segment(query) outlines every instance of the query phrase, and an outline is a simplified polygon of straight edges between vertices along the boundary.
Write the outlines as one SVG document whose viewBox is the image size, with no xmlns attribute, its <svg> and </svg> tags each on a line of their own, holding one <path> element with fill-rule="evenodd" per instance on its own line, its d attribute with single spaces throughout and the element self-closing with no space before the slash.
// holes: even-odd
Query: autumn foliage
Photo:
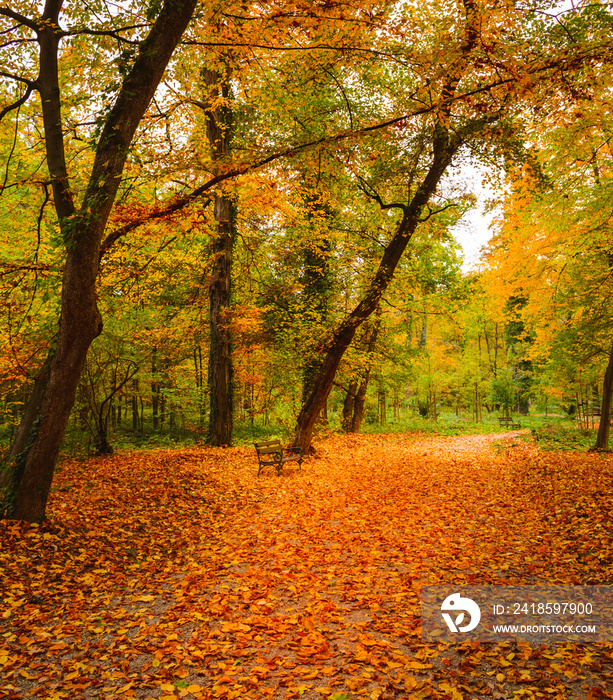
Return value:
<svg viewBox="0 0 613 700">
<path fill-rule="evenodd" d="M 136 452 L 110 458 L 63 462 L 50 500 L 49 520 L 40 526 L 0 522 L 2 605 L 0 609 L 0 698 L 195 698 L 350 699 L 573 698 L 612 698 L 613 656 L 610 645 L 560 644 L 551 647 L 505 644 L 425 645 L 420 640 L 420 586 L 431 583 L 484 584 L 609 584 L 613 575 L 611 530 L 613 459 L 591 454 L 541 452 L 514 434 L 426 439 L 407 435 L 333 437 L 321 443 L 319 453 L 298 471 L 290 464 L 280 478 L 272 469 L 258 478 L 254 450 L 245 448 Z"/>
</svg>

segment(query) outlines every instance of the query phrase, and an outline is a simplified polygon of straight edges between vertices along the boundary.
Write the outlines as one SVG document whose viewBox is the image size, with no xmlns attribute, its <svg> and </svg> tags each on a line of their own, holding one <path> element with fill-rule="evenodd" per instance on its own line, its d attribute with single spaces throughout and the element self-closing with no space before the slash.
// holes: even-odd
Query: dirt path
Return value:
<svg viewBox="0 0 613 700">
<path fill-rule="evenodd" d="M 509 434 L 417 439 L 406 436 L 347 436 L 328 439 L 302 470 L 257 478 L 254 452 L 245 448 L 141 453 L 66 465 L 59 475 L 49 523 L 40 528 L 0 524 L 3 611 L 0 624 L 0 698 L 208 698 L 338 700 L 410 698 L 611 698 L 611 649 L 567 644 L 550 649 L 507 645 L 426 645 L 420 639 L 420 589 L 425 584 L 605 583 L 613 581 L 609 519 L 612 460 L 589 455 L 540 453 Z"/>
</svg>

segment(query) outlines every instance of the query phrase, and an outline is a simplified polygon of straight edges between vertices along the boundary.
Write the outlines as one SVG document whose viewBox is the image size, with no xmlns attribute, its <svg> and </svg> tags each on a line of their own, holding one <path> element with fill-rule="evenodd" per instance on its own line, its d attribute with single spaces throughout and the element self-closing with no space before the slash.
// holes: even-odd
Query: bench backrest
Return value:
<svg viewBox="0 0 613 700">
<path fill-rule="evenodd" d="M 271 452 L 276 452 L 282 449 L 281 441 L 277 439 L 275 440 L 264 441 L 259 443 L 254 443 L 255 448 L 257 452 L 265 454 Z"/>
</svg>

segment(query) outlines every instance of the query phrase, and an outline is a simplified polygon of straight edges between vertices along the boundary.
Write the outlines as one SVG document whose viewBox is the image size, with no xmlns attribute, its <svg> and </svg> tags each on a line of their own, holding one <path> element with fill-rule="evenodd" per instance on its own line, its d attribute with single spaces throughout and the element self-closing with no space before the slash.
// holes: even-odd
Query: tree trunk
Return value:
<svg viewBox="0 0 613 700">
<path fill-rule="evenodd" d="M 369 379 L 370 373 L 370 368 L 361 381 L 355 400 L 353 418 L 352 416 L 351 431 L 353 433 L 358 433 L 360 430 L 364 414 L 365 401 Z"/>
<path fill-rule="evenodd" d="M 427 343 L 427 328 L 428 316 L 427 311 L 425 307 L 425 302 L 424 304 L 424 309 L 423 320 L 418 347 L 422 350 L 426 347 Z"/>
<path fill-rule="evenodd" d="M 346 432 L 352 432 L 352 419 L 353 419 L 356 396 L 358 388 L 358 380 L 352 379 L 347 390 L 343 405 L 342 416 L 342 429 Z"/>
<path fill-rule="evenodd" d="M 367 350 L 368 354 L 368 358 L 366 368 L 362 378 L 360 384 L 355 400 L 354 407 L 354 413 L 351 426 L 351 432 L 358 433 L 360 430 L 364 414 L 365 400 L 371 372 L 373 364 L 373 356 L 376 346 L 381 323 L 381 307 L 377 305 L 376 312 L 376 320 L 369 333 Z"/>
<path fill-rule="evenodd" d="M 153 429 L 156 433 L 159 429 L 159 419 L 158 415 L 159 411 L 160 382 L 158 376 L 156 357 L 157 357 L 157 349 L 153 347 L 152 358 L 152 365 L 151 369 L 152 373 L 152 377 L 150 385 L 151 389 L 152 419 Z"/>
<path fill-rule="evenodd" d="M 132 428 L 134 432 L 137 432 L 139 428 L 138 403 L 138 398 L 139 382 L 138 378 L 133 380 L 131 405 L 132 407 Z"/>
<path fill-rule="evenodd" d="M 380 264 L 362 300 L 341 324 L 321 352 L 323 359 L 313 380 L 312 388 L 298 415 L 296 430 L 293 444 L 302 448 L 305 452 L 309 450 L 316 420 L 328 397 L 339 365 L 346 350 L 352 341 L 358 328 L 372 314 L 392 280 L 395 270 L 411 238 L 421 221 L 421 213 L 434 193 L 440 180 L 462 142 L 461 138 L 456 136 L 450 139 L 447 130 L 440 123 L 434 129 L 432 162 L 426 175 L 408 205 L 402 206 L 403 214 L 396 233 L 385 249 Z"/>
<path fill-rule="evenodd" d="M 213 266 L 209 288 L 210 310 L 209 320 L 210 328 L 209 365 L 209 422 L 207 444 L 215 446 L 231 446 L 233 433 L 233 385 L 232 340 L 230 328 L 231 284 L 232 258 L 235 235 L 234 226 L 234 206 L 229 196 L 219 192 L 215 198 L 214 214 L 216 222 L 216 237 L 212 244 Z M 215 175 L 229 155 L 232 124 L 232 112 L 229 105 L 230 95 L 230 70 L 210 70 L 205 68 L 201 73 L 207 90 L 204 103 L 207 119 L 207 137 L 210 144 Z"/>
<path fill-rule="evenodd" d="M 37 39 L 40 46 L 39 73 L 37 84 L 41 99 L 47 161 L 54 197 L 54 204 L 66 250 L 58 331 L 53 349 L 38 375 L 15 440 L 0 474 L 0 516 L 40 523 L 45 518 L 47 501 L 58 453 L 73 404 L 89 346 L 102 329 L 102 322 L 96 303 L 96 285 L 102 236 L 118 190 L 125 163 L 134 134 L 156 90 L 168 62 L 194 11 L 196 0 L 175 3 L 168 0 L 164 3 L 150 32 L 141 44 L 132 68 L 124 80 L 116 101 L 106 119 L 98 144 L 90 177 L 80 210 L 76 208 L 69 184 L 64 145 L 64 126 L 62 122 L 58 53 L 61 1 L 47 0 L 37 31 Z"/>
<path fill-rule="evenodd" d="M 218 220 L 217 237 L 213 243 L 214 259 L 213 277 L 209 287 L 210 309 L 209 389 L 210 393 L 210 406 L 207 444 L 215 446 L 231 446 L 233 430 L 232 342 L 229 319 L 231 289 L 230 280 L 231 273 L 233 237 L 231 215 L 231 205 L 228 197 L 216 197 L 215 206 L 216 216 Z"/>
<path fill-rule="evenodd" d="M 603 389 L 600 420 L 596 443 L 594 450 L 604 451 L 608 451 L 611 416 L 611 407 L 613 396 L 613 346 L 612 344 L 607 367 L 605 373 Z"/>
<path fill-rule="evenodd" d="M 385 390 L 380 390 L 378 393 L 378 424 L 384 426 L 387 422 L 387 395 Z"/>
</svg>

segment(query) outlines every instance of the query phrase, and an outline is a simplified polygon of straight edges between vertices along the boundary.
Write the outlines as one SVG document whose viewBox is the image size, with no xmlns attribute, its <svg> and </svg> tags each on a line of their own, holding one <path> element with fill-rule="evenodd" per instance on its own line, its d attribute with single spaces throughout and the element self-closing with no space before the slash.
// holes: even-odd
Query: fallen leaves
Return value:
<svg viewBox="0 0 613 700">
<path fill-rule="evenodd" d="M 490 449 L 491 435 L 417 440 L 402 436 L 354 436 L 328 439 L 303 470 L 256 478 L 257 466 L 253 451 L 242 448 L 138 453 L 63 465 L 50 506 L 50 521 L 40 527 L 1 522 L 0 698 L 247 698 L 348 700 L 406 698 L 612 698 L 612 648 L 568 644 L 539 649 L 509 645 L 423 645 L 420 638 L 420 587 L 428 583 L 607 583 L 613 580 L 611 512 L 612 459 L 595 455 L 542 453 L 519 443 L 497 453 Z"/>
</svg>

